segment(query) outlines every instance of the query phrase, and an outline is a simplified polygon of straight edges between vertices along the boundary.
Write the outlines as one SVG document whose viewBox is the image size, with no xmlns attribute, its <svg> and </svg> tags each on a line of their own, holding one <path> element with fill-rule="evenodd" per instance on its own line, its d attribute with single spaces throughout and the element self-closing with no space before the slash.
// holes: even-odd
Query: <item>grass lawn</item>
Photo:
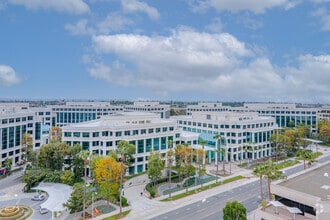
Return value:
<svg viewBox="0 0 330 220">
<path fill-rule="evenodd" d="M 103 219 L 104 220 L 115 220 L 120 219 L 124 217 L 129 214 L 131 210 L 126 210 L 128 211 L 124 211 L 122 214 L 122 216 L 119 215 L 121 214 L 117 214 Z"/>
<path fill-rule="evenodd" d="M 205 186 L 202 187 L 204 188 L 200 188 L 196 189 L 197 192 L 200 192 L 208 189 L 213 188 L 217 186 L 232 182 L 241 179 L 245 178 L 244 177 L 239 175 L 222 181 L 217 181 L 219 182 L 215 183 Z M 171 201 L 183 198 L 187 196 L 191 195 L 195 193 L 195 190 L 192 190 L 187 192 L 186 192 L 176 195 L 172 196 L 171 198 L 167 198 L 160 201 L 162 201 L 166 202 L 167 201 Z"/>
</svg>

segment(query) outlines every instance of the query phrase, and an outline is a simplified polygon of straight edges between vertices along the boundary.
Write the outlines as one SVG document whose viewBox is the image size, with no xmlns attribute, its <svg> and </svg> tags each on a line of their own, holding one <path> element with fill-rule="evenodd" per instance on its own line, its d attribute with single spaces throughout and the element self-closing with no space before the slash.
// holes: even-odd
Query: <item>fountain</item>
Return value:
<svg viewBox="0 0 330 220">
<path fill-rule="evenodd" d="M 31 216 L 33 212 L 31 208 L 27 206 L 21 205 L 18 205 L 14 206 L 9 206 L 2 208 L 0 208 L 0 219 L 3 220 L 24 220 Z"/>
</svg>

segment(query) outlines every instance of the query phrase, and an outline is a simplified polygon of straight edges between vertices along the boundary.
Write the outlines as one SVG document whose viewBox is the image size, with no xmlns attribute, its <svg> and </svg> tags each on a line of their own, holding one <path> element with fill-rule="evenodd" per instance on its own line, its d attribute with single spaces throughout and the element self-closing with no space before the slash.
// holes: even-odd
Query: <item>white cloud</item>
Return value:
<svg viewBox="0 0 330 220">
<path fill-rule="evenodd" d="M 133 22 L 129 19 L 122 16 L 118 13 L 113 13 L 109 15 L 105 18 L 105 19 L 97 24 L 98 29 L 100 34 L 107 34 L 113 31 L 118 31 L 122 30 L 127 26 L 131 25 Z"/>
<path fill-rule="evenodd" d="M 53 10 L 60 12 L 64 12 L 74 14 L 82 14 L 86 13 L 90 11 L 89 6 L 82 0 L 8 0 L 9 4 L 22 5 L 26 7 L 26 8 L 36 10 L 40 9 Z"/>
<path fill-rule="evenodd" d="M 111 74 L 120 72 L 120 76 L 125 78 L 125 80 L 104 77 L 98 77 L 105 79 L 109 82 L 116 84 L 123 81 L 129 86 L 139 86 L 150 89 L 153 93 L 164 95 L 174 92 L 180 92 L 194 94 L 206 94 L 218 97 L 223 100 L 264 101 L 313 102 L 317 101 L 324 102 L 330 102 L 330 86 L 330 55 L 319 56 L 305 55 L 298 57 L 296 66 L 278 67 L 274 66 L 268 58 L 263 55 L 260 57 L 244 44 L 228 33 L 220 33 L 214 34 L 199 32 L 186 28 L 177 28 L 168 36 L 152 36 L 125 34 L 93 36 L 92 40 L 95 50 L 99 56 L 110 54 L 117 56 L 119 60 L 116 65 L 110 63 Z M 119 63 L 125 63 L 128 68 L 117 68 L 119 71 L 113 69 Z M 105 75 L 100 69 L 99 74 Z"/>
<path fill-rule="evenodd" d="M 18 78 L 17 74 L 13 68 L 9 66 L 5 65 L 0 65 L 0 86 L 11 86 L 19 83 L 20 81 L 19 76 Z"/>
<path fill-rule="evenodd" d="M 69 31 L 72 35 L 91 35 L 95 33 L 95 31 L 94 29 L 87 26 L 88 21 L 85 19 L 81 19 L 83 20 L 79 20 L 77 23 L 73 24 L 67 24 L 65 25 L 65 29 Z"/>
<path fill-rule="evenodd" d="M 135 0 L 121 0 L 121 3 L 124 11 L 129 12 L 143 12 L 147 14 L 151 19 L 155 20 L 159 19 L 160 16 L 158 10 L 155 8 L 150 6 L 146 3 L 141 1 Z"/>
<path fill-rule="evenodd" d="M 220 33 L 222 31 L 223 25 L 221 21 L 221 18 L 219 17 L 215 18 L 214 18 L 211 23 L 206 26 L 206 29 L 213 32 L 217 32 Z"/>
<path fill-rule="evenodd" d="M 87 19 L 82 19 L 80 20 L 74 24 L 67 24 L 65 25 L 65 29 L 69 31 L 72 35 L 87 35 L 104 34 L 108 34 L 111 32 L 124 30 L 125 28 L 133 23 L 131 20 L 122 16 L 118 13 L 113 13 L 109 15 L 104 19 L 98 22 L 90 22 L 89 23 Z M 94 25 L 91 24 L 94 23 Z"/>
<path fill-rule="evenodd" d="M 326 31 L 330 31 L 330 16 L 325 7 L 320 7 L 322 8 L 319 8 L 311 13 L 311 15 L 316 17 L 320 17 L 321 29 L 321 30 Z"/>
<path fill-rule="evenodd" d="M 119 85 L 124 86 L 126 86 L 130 84 L 132 79 L 131 80 L 131 76 L 126 70 L 124 65 L 118 61 L 114 61 L 110 67 L 107 65 L 101 62 L 102 63 L 96 63 L 91 67 L 87 69 L 88 73 L 94 78 L 104 80 L 110 83 Z"/>
<path fill-rule="evenodd" d="M 263 13 L 268 9 L 270 9 L 276 7 L 283 7 L 287 9 L 294 7 L 298 2 L 299 1 L 281 0 L 248 0 L 250 1 L 244 0 L 194 0 L 196 1 L 191 1 L 193 5 L 193 10 L 196 11 L 203 11 L 210 7 L 214 8 L 219 11 L 223 11 L 227 10 L 229 11 L 236 12 L 245 10 L 254 12 L 255 13 Z"/>
</svg>

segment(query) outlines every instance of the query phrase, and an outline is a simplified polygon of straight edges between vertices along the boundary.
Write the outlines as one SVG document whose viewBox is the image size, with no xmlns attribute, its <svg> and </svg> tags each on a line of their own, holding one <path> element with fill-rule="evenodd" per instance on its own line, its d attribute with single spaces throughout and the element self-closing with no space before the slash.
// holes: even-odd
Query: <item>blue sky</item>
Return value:
<svg viewBox="0 0 330 220">
<path fill-rule="evenodd" d="M 0 99 L 92 99 L 125 100 L 234 101 L 330 103 L 330 0 L 155 0 L 0 0 Z"/>
</svg>

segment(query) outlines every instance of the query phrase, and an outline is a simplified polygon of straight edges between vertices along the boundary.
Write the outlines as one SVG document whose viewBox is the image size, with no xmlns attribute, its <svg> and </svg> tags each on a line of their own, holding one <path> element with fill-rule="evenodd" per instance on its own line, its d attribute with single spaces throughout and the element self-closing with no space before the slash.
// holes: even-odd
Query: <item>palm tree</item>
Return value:
<svg viewBox="0 0 330 220">
<path fill-rule="evenodd" d="M 307 160 L 309 165 L 311 164 L 312 160 L 312 152 L 309 150 L 304 150 L 306 149 L 302 150 L 301 150 L 297 152 L 297 155 L 303 159 L 304 163 L 304 169 L 306 169 L 306 160 Z"/>
<path fill-rule="evenodd" d="M 226 149 L 225 148 L 221 148 L 222 159 L 223 165 L 223 172 L 225 176 L 225 155 Z"/>
<path fill-rule="evenodd" d="M 204 147 L 207 143 L 208 142 L 204 140 L 200 140 L 199 143 L 201 146 L 202 144 L 203 156 L 203 166 L 205 163 L 205 151 L 204 148 L 206 147 Z"/>
<path fill-rule="evenodd" d="M 218 141 L 221 140 L 221 136 L 220 134 L 217 134 L 212 138 L 216 139 L 216 147 L 215 151 L 216 153 L 215 158 L 215 162 L 217 167 L 216 176 L 216 183 L 218 179 L 218 163 L 219 165 L 218 158 L 218 152 L 219 154 L 218 146 L 219 148 L 218 143 Z"/>
<path fill-rule="evenodd" d="M 265 165 L 263 164 L 259 164 L 254 168 L 253 173 L 255 176 L 259 177 L 260 191 L 261 200 L 263 200 L 263 194 L 262 179 L 265 174 Z"/>
<path fill-rule="evenodd" d="M 90 154 L 90 152 L 88 150 L 84 150 L 79 152 L 79 156 L 82 160 L 83 158 L 84 164 L 84 184 L 83 201 L 83 220 L 87 219 L 86 218 L 85 207 L 86 209 L 86 193 L 87 171 L 87 167 Z"/>
<path fill-rule="evenodd" d="M 265 173 L 264 175 L 267 177 L 268 187 L 269 200 L 273 199 L 272 198 L 272 195 L 270 189 L 270 184 L 272 180 L 276 180 L 280 178 L 283 178 L 282 171 L 281 172 L 276 164 L 275 164 L 270 160 L 269 160 L 263 165 L 265 165 L 264 169 Z"/>
<path fill-rule="evenodd" d="M 119 159 L 121 163 L 120 176 L 120 188 L 119 192 L 120 202 L 120 211 L 119 215 L 122 216 L 122 193 L 123 175 L 123 170 L 124 172 L 129 165 L 132 158 L 133 160 L 133 155 L 135 152 L 135 146 L 126 141 L 122 140 L 118 143 L 116 151 L 117 155 L 119 155 Z"/>
<path fill-rule="evenodd" d="M 173 163 L 172 159 L 173 153 L 172 148 L 173 142 L 172 140 L 168 140 L 168 144 L 170 148 L 168 152 L 167 153 L 168 166 L 169 168 L 168 167 L 169 171 L 169 189 L 170 187 L 169 194 L 169 198 L 171 198 L 171 175 L 172 163 Z"/>
</svg>

